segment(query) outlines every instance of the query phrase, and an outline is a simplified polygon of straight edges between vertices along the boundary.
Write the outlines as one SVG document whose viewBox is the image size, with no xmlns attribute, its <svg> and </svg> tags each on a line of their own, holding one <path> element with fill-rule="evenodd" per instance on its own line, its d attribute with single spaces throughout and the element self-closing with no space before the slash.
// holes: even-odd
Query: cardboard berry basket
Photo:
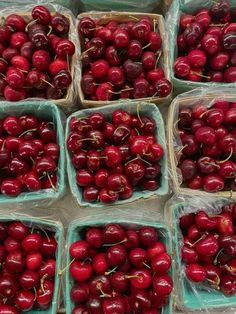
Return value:
<svg viewBox="0 0 236 314">
<path fill-rule="evenodd" d="M 167 33 L 165 29 L 165 22 L 163 16 L 158 14 L 149 14 L 129 12 L 100 12 L 92 11 L 90 12 L 83 13 L 77 16 L 76 30 L 78 28 L 78 24 L 81 18 L 88 16 L 99 22 L 97 23 L 100 25 L 104 25 L 113 20 L 118 22 L 125 23 L 131 21 L 136 21 L 143 16 L 149 16 L 152 21 L 156 23 L 157 26 L 162 39 L 162 53 L 160 59 L 160 63 L 163 67 L 166 79 L 170 80 L 169 61 L 167 50 L 168 41 L 167 38 Z M 87 100 L 81 88 L 82 67 L 80 60 L 78 70 L 78 82 L 76 82 L 78 90 L 79 99 L 83 107 L 86 108 L 100 107 L 105 105 L 109 105 L 113 104 L 117 102 L 117 100 L 105 101 L 97 101 Z M 157 104 L 168 102 L 171 100 L 171 94 L 166 97 L 157 97 L 157 96 L 139 99 L 133 99 L 131 100 L 149 102 Z M 83 44 L 81 36 L 77 32 L 77 36 L 79 36 L 79 43 L 80 41 L 79 50 L 79 56 L 83 51 Z"/>
<path fill-rule="evenodd" d="M 78 240 L 81 240 L 85 230 L 89 227 L 102 227 L 110 223 L 116 223 L 120 224 L 125 227 L 131 227 L 137 229 L 141 228 L 143 226 L 150 226 L 156 228 L 158 233 L 158 239 L 165 244 L 167 248 L 167 252 L 171 255 L 173 254 L 171 236 L 170 230 L 164 223 L 160 222 L 146 222 L 144 218 L 141 222 L 131 218 L 121 219 L 123 218 L 110 218 L 106 216 L 100 217 L 94 217 L 93 219 L 90 217 L 84 221 L 78 220 L 73 221 L 69 226 L 67 236 L 67 240 L 65 257 L 66 265 L 70 264 L 72 259 L 69 252 L 69 248 L 71 244 Z M 65 274 L 66 286 L 65 295 L 64 300 L 65 298 L 66 313 L 71 313 L 75 305 L 70 298 L 70 291 L 74 283 L 74 281 L 70 275 L 69 267 L 67 267 Z M 173 296 L 173 290 L 169 298 L 168 304 L 162 309 L 161 314 L 172 314 Z M 174 273 L 174 261 L 172 261 L 172 266 L 170 272 L 173 279 Z"/>
<path fill-rule="evenodd" d="M 62 268 L 62 263 L 64 240 L 64 231 L 62 223 L 58 221 L 49 220 L 49 219 L 40 218 L 29 216 L 25 214 L 17 213 L 16 212 L 11 214 L 5 214 L 1 215 L 0 222 L 8 222 L 19 221 L 29 227 L 33 228 L 37 228 L 45 232 L 50 231 L 55 232 L 55 238 L 57 242 L 57 249 L 55 259 L 56 257 L 56 271 L 54 281 L 54 292 L 52 302 L 49 308 L 43 310 L 34 308 L 26 313 L 33 314 L 56 314 L 60 306 L 61 301 L 60 297 L 61 281 L 60 272 Z"/>
<path fill-rule="evenodd" d="M 202 103 L 209 107 L 212 105 L 213 101 L 218 99 L 225 100 L 231 102 L 236 102 L 236 95 L 234 89 L 225 87 L 221 89 L 215 88 L 204 89 L 200 88 L 192 91 L 181 94 L 173 100 L 169 108 L 168 116 L 167 121 L 167 136 L 169 159 L 170 175 L 174 192 L 178 194 L 190 195 L 195 196 L 201 195 L 201 196 L 224 197 L 228 197 L 236 199 L 236 191 L 224 190 L 212 193 L 209 193 L 202 190 L 196 189 L 192 189 L 185 186 L 182 181 L 182 175 L 180 169 L 176 166 L 178 166 L 178 161 L 181 155 L 181 149 L 184 147 L 179 137 L 177 128 L 178 120 L 178 113 L 180 108 L 187 107 L 193 108 L 196 104 Z"/>
<path fill-rule="evenodd" d="M 66 112 L 71 112 L 73 106 L 76 99 L 76 94 L 74 90 L 74 84 L 76 80 L 75 75 L 75 69 L 77 61 L 77 56 L 76 58 L 77 53 L 75 52 L 73 56 L 69 60 L 69 69 L 72 78 L 72 82 L 68 88 L 66 93 L 64 97 L 60 99 L 51 99 L 54 103 Z M 43 3 L 51 12 L 52 16 L 57 12 L 58 12 L 66 16 L 70 23 L 70 27 L 68 35 L 68 39 L 72 41 L 75 45 L 76 50 L 77 48 L 76 33 L 75 29 L 75 25 L 73 15 L 71 11 L 59 5 L 47 3 Z M 0 18 L 4 19 L 5 18 L 12 13 L 17 14 L 23 17 L 28 24 L 32 21 L 31 11 L 35 5 L 29 4 L 31 5 L 19 5 L 14 6 L 2 9 L 0 9 Z M 0 100 L 5 100 L 4 98 Z"/>
<path fill-rule="evenodd" d="M 192 81 L 184 80 L 175 76 L 174 70 L 173 68 L 175 60 L 177 56 L 177 45 L 176 41 L 179 29 L 179 24 L 180 16 L 184 13 L 190 14 L 194 14 L 202 9 L 206 9 L 210 7 L 216 1 L 212 0 L 207 1 L 201 0 L 196 1 L 192 0 L 173 0 L 172 4 L 167 15 L 166 23 L 168 24 L 169 47 L 168 49 L 170 62 L 170 72 L 171 80 L 173 84 L 174 92 L 175 95 L 197 88 L 204 87 L 204 88 L 211 87 L 216 87 L 221 88 L 226 86 L 229 87 L 235 87 L 236 83 L 225 83 L 203 82 L 196 82 Z M 232 8 L 236 8 L 236 4 L 234 0 L 229 0 L 230 4 Z"/>
<path fill-rule="evenodd" d="M 44 202 L 47 204 L 49 204 L 63 196 L 65 192 L 65 163 L 64 140 L 64 136 L 62 122 L 62 117 L 60 111 L 56 105 L 50 102 L 42 100 L 24 100 L 26 101 L 15 102 L 17 103 L 9 102 L 1 102 L 0 107 L 0 119 L 4 118 L 7 116 L 17 116 L 28 114 L 34 114 L 37 118 L 51 121 L 54 125 L 56 130 L 57 136 L 57 142 L 60 148 L 60 154 L 58 162 L 57 177 L 58 177 L 57 186 L 53 189 L 43 189 L 38 191 L 32 192 L 23 192 L 16 197 L 8 197 L 4 195 L 0 194 L 0 204 L 16 204 L 21 206 L 26 203 L 36 204 L 39 202 Z"/>
<path fill-rule="evenodd" d="M 106 117 L 110 118 L 114 110 L 119 109 L 123 106 L 125 110 L 133 114 L 137 112 L 137 106 L 139 105 L 140 111 L 140 115 L 144 114 L 153 118 L 157 125 L 155 136 L 164 149 L 165 153 L 160 162 L 161 168 L 161 174 L 160 187 L 155 191 L 134 191 L 133 196 L 126 200 L 121 200 L 116 202 L 115 204 L 123 204 L 128 202 L 132 202 L 142 198 L 159 197 L 163 196 L 168 194 L 168 178 L 167 157 L 167 153 L 165 135 L 165 130 L 163 120 L 160 112 L 158 108 L 153 104 L 143 102 L 139 103 L 135 101 L 126 101 L 118 103 L 119 102 L 108 107 L 106 106 L 99 108 L 99 112 L 103 113 Z M 82 194 L 82 189 L 76 185 L 76 171 L 71 161 L 71 157 L 68 149 L 66 149 L 67 167 L 68 176 L 69 180 L 70 188 L 73 195 L 76 199 L 80 206 L 103 207 L 103 204 L 99 202 L 91 203 L 84 201 Z M 65 142 L 69 136 L 70 130 L 70 119 L 74 117 L 79 119 L 88 116 L 88 115 L 97 111 L 97 108 L 91 109 L 85 109 L 74 113 L 68 117 L 67 121 Z"/>
<path fill-rule="evenodd" d="M 181 247 L 183 243 L 183 236 L 179 225 L 180 217 L 186 214 L 195 213 L 201 209 L 205 211 L 210 216 L 219 214 L 220 208 L 232 202 L 228 199 L 220 198 L 214 199 L 210 197 L 204 197 L 206 198 L 189 196 L 183 197 L 183 195 L 176 199 L 172 199 L 165 209 L 165 219 L 171 227 L 172 231 L 173 244 L 176 255 L 176 267 L 175 271 L 176 279 L 177 307 L 185 313 L 190 313 L 193 311 L 197 311 L 193 313 L 208 313 L 211 311 L 216 310 L 214 312 L 221 309 L 221 313 L 229 313 L 232 309 L 232 313 L 235 311 L 236 295 L 229 296 L 225 296 L 222 292 L 210 287 L 211 286 L 191 282 L 186 276 L 184 263 L 181 259 Z"/>
</svg>

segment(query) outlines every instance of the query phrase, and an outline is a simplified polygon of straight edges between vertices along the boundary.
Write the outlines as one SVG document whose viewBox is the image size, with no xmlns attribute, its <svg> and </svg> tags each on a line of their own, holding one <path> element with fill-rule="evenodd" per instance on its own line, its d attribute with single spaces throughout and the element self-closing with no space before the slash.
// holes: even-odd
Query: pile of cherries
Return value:
<svg viewBox="0 0 236 314">
<path fill-rule="evenodd" d="M 185 107 L 180 107 L 178 118 L 178 131 L 182 142 L 181 154 L 178 166 L 182 173 L 183 181 L 189 189 L 202 189 L 208 192 L 215 192 L 223 190 L 229 190 L 236 191 L 236 164 L 235 160 L 236 148 L 236 103 L 229 102 L 222 99 L 216 99 L 210 104 L 200 100 L 195 106 Z"/>
<path fill-rule="evenodd" d="M 76 170 L 76 181 L 78 186 L 83 189 L 83 197 L 85 201 L 92 202 L 113 203 L 119 199 L 123 200 L 131 197 L 134 190 L 146 190 L 153 191 L 159 188 L 160 183 L 161 169 L 159 162 L 164 154 L 163 147 L 157 143 L 156 134 L 156 122 L 149 116 L 140 116 L 138 108 L 137 114 L 133 114 L 121 109 L 113 111 L 111 119 L 107 119 L 103 113 L 97 112 L 91 113 L 88 117 L 80 118 L 73 117 L 70 121 L 70 132 L 67 142 L 67 147 L 71 155 L 71 161 Z"/>
<path fill-rule="evenodd" d="M 229 0 L 218 0 L 213 2 L 212 6 L 208 9 L 202 9 L 194 15 L 184 13 L 180 16 L 179 27 L 179 33 L 177 38 L 178 56 L 174 64 L 174 70 L 176 77 L 191 81 L 197 81 L 222 82 L 229 83 L 236 82 L 236 10 L 230 8 L 230 4 Z"/>
<path fill-rule="evenodd" d="M 57 136 L 53 122 L 43 120 L 43 121 L 37 119 L 34 115 L 28 114 L 19 117 L 13 116 L 7 116 L 0 120 L 0 192 L 6 196 L 15 197 L 24 191 L 37 191 L 44 189 L 56 188 L 57 182 L 57 168 L 59 156 L 59 147 L 57 143 Z"/>
<path fill-rule="evenodd" d="M 236 292 L 236 234 L 235 230 L 236 222 L 236 203 L 230 203 L 222 207 L 219 213 L 209 215 L 209 212 L 205 209 L 200 209 L 195 213 L 184 214 L 179 221 L 179 226 L 183 235 L 183 244 L 181 252 L 182 257 L 182 261 L 186 263 L 186 267 L 185 271 L 188 279 L 196 283 L 201 283 L 207 286 L 221 291 L 227 296 L 234 295 Z"/>
<path fill-rule="evenodd" d="M 0 95 L 9 101 L 18 101 L 30 97 L 35 97 L 51 99 L 56 99 L 63 98 L 66 94 L 68 88 L 72 81 L 71 75 L 69 71 L 69 60 L 75 51 L 75 46 L 68 38 L 68 34 L 70 27 L 68 18 L 61 13 L 57 12 L 52 16 L 49 10 L 43 6 L 39 5 L 34 7 L 31 13 L 32 19 L 28 24 L 23 16 L 14 13 L 7 16 L 4 21 L 4 25 L 0 26 Z"/>
<path fill-rule="evenodd" d="M 167 303 L 173 287 L 173 282 L 171 277 L 168 273 L 171 267 L 172 260 L 170 255 L 166 251 L 166 245 L 158 239 L 158 230 L 149 226 L 144 226 L 139 229 L 129 228 L 125 228 L 118 224 L 107 224 L 103 228 L 95 227 L 90 227 L 81 234 L 82 239 L 71 244 L 70 251 L 72 262 L 70 266 L 70 273 L 74 281 L 71 291 L 71 299 L 76 305 L 71 314 L 85 313 L 98 314 L 112 314 L 116 313 L 123 314 L 137 313 L 148 314 L 159 314 Z"/>
<path fill-rule="evenodd" d="M 78 31 L 81 37 L 82 43 L 84 50 L 81 55 L 83 70 L 81 82 L 81 86 L 86 99 L 103 101 L 112 100 L 123 98 L 133 98 L 137 99 L 149 97 L 167 97 L 171 92 L 171 83 L 166 79 L 163 69 L 159 64 L 159 60 L 161 56 L 162 40 L 160 34 L 155 29 L 155 25 L 156 21 L 151 20 L 148 16 L 144 16 L 139 19 L 135 18 L 128 22 L 122 23 L 112 20 L 105 25 L 101 25 L 99 21 L 96 21 L 89 17 L 82 17 L 78 25 Z"/>
<path fill-rule="evenodd" d="M 31 228 L 18 221 L 11 222 L 0 222 L 0 260 L 1 264 L 0 277 L 0 313 L 19 314 L 33 309 L 42 310 L 49 308 L 52 302 L 54 291 L 54 281 L 56 266 L 56 256 L 57 244 L 54 232 L 35 227 Z"/>
</svg>

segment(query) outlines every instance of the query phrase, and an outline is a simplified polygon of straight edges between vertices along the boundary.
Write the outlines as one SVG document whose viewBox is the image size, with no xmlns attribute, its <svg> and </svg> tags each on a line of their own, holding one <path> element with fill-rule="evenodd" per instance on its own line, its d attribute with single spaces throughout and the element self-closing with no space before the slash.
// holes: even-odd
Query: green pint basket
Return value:
<svg viewBox="0 0 236 314">
<path fill-rule="evenodd" d="M 189 281 L 185 275 L 183 267 L 184 263 L 182 263 L 181 258 L 181 247 L 183 239 L 178 223 L 179 223 L 179 219 L 183 210 L 187 204 L 183 203 L 176 204 L 172 209 L 172 219 L 174 234 L 174 240 L 175 244 L 177 269 L 176 274 L 179 281 L 179 301 L 184 308 L 187 312 L 192 311 L 209 310 L 218 308 L 235 306 L 236 302 L 236 296 L 232 296 L 228 297 L 221 292 L 211 288 L 198 284 Z M 200 209 L 196 206 L 191 205 L 191 199 L 190 201 L 190 207 L 188 203 L 188 210 L 187 209 L 186 213 L 195 212 Z"/>
<path fill-rule="evenodd" d="M 4 215 L 0 217 L 0 222 L 7 222 L 20 221 L 26 225 L 30 227 L 36 227 L 39 229 L 45 229 L 55 232 L 55 238 L 57 242 L 56 263 L 56 272 L 54 282 L 54 292 L 53 299 L 51 305 L 48 309 L 43 310 L 39 309 L 32 309 L 26 313 L 33 314 L 56 314 L 60 306 L 60 293 L 61 279 L 59 273 L 62 267 L 62 261 L 63 237 L 63 226 L 61 222 L 55 221 L 46 220 L 25 215 L 18 213 L 16 214 L 8 215 Z"/>
<path fill-rule="evenodd" d="M 149 116 L 153 118 L 157 125 L 157 129 L 155 135 L 159 143 L 163 146 L 165 153 L 163 157 L 160 162 L 161 166 L 161 174 L 160 187 L 155 191 L 134 191 L 133 196 L 126 200 L 121 200 L 116 202 L 115 204 L 122 204 L 135 201 L 142 198 L 147 198 L 157 196 L 165 196 L 168 192 L 168 177 L 167 154 L 164 123 L 160 112 L 156 105 L 148 103 L 143 102 L 139 103 L 130 101 L 131 102 L 122 102 L 109 106 L 100 107 L 98 112 L 104 113 L 106 117 L 111 117 L 112 113 L 117 109 L 123 108 L 131 113 L 136 113 L 138 104 L 140 104 L 140 115 L 144 114 Z M 70 187 L 73 195 L 81 206 L 101 207 L 105 205 L 99 202 L 91 203 L 84 201 L 82 194 L 82 190 L 76 183 L 76 170 L 72 164 L 70 154 L 66 148 L 67 165 L 67 169 Z M 66 141 L 68 137 L 70 132 L 70 119 L 74 117 L 79 118 L 85 117 L 92 113 L 96 112 L 98 111 L 97 107 L 92 109 L 85 109 L 74 113 L 67 119 L 66 134 Z"/>
<path fill-rule="evenodd" d="M 67 237 L 66 258 L 66 264 L 68 266 L 71 261 L 69 250 L 70 245 L 76 241 L 81 239 L 84 229 L 91 227 L 101 227 L 107 224 L 112 223 L 116 223 L 120 224 L 125 227 L 130 227 L 138 229 L 143 226 L 151 226 L 157 229 L 158 233 L 158 239 L 166 245 L 168 254 L 172 254 L 172 247 L 171 234 L 169 229 L 166 225 L 159 222 L 155 222 L 151 223 L 144 220 L 141 223 L 131 219 L 117 219 L 119 218 L 110 219 L 106 217 L 102 217 L 95 220 L 97 221 L 87 219 L 85 223 L 78 220 L 72 222 L 69 226 Z M 66 313 L 71 314 L 75 304 L 70 298 L 70 291 L 74 283 L 73 279 L 71 278 L 69 269 L 67 267 L 65 277 L 66 282 L 65 303 L 66 309 Z M 168 304 L 164 307 L 161 313 L 164 314 L 172 314 L 173 299 L 173 295 L 170 295 Z M 173 279 L 174 271 L 174 267 L 173 263 L 171 268 L 170 273 Z"/>
<path fill-rule="evenodd" d="M 189 81 L 178 78 L 175 75 L 173 68 L 174 63 L 177 56 L 177 46 L 176 41 L 178 33 L 179 24 L 179 20 L 182 13 L 187 13 L 192 14 L 196 13 L 199 9 L 209 8 L 214 1 L 215 0 L 197 0 L 199 1 L 191 0 L 173 0 L 172 5 L 168 14 L 167 23 L 170 26 L 168 30 L 169 34 L 169 46 L 170 68 L 170 74 L 172 82 L 174 87 L 174 91 L 175 95 L 200 87 L 220 87 L 218 88 L 227 87 L 236 87 L 236 83 L 229 83 L 197 82 Z M 234 9 L 236 7 L 236 3 L 234 0 L 230 0 L 230 4 Z"/>
<path fill-rule="evenodd" d="M 57 133 L 57 142 L 60 148 L 60 155 L 58 163 L 58 168 L 57 172 L 58 180 L 56 190 L 52 189 L 48 189 L 40 190 L 36 192 L 24 192 L 16 197 L 10 197 L 0 194 L 0 204 L 15 203 L 35 202 L 40 201 L 48 201 L 50 202 L 59 198 L 62 197 L 65 192 L 65 162 L 64 137 L 60 111 L 56 105 L 50 102 L 42 100 L 28 100 L 15 103 L 2 101 L 0 107 L 0 119 L 1 119 L 9 115 L 18 116 L 26 114 L 34 114 L 37 118 L 49 120 L 53 122 Z"/>
</svg>

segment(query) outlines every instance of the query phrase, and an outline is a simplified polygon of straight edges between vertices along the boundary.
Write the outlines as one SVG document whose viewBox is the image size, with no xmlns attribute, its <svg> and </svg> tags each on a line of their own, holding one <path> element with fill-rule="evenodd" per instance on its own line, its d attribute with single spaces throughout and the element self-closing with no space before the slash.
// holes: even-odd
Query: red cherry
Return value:
<svg viewBox="0 0 236 314">
<path fill-rule="evenodd" d="M 40 5 L 38 5 L 34 7 L 31 13 L 33 18 L 33 19 L 37 20 L 40 24 L 46 25 L 50 23 L 51 19 L 51 14 L 49 10 L 44 6 Z"/>
<path fill-rule="evenodd" d="M 173 287 L 173 283 L 172 279 L 169 275 L 165 275 L 159 276 L 157 273 L 153 278 L 153 288 L 156 293 L 161 296 L 166 296 L 171 294 Z"/>
<path fill-rule="evenodd" d="M 7 16 L 5 21 L 5 25 L 10 27 L 17 31 L 24 31 L 26 26 L 26 23 L 23 17 L 17 14 L 11 14 Z"/>
<path fill-rule="evenodd" d="M 82 263 L 78 261 L 74 261 L 70 266 L 70 273 L 73 278 L 79 282 L 82 282 L 87 280 L 91 277 L 92 273 L 92 267 L 90 264 L 86 263 Z"/>
</svg>

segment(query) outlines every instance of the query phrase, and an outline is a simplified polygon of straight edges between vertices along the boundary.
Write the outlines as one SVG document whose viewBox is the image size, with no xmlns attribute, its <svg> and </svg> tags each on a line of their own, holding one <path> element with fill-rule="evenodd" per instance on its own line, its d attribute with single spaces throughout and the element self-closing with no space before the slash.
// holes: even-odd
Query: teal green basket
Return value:
<svg viewBox="0 0 236 314">
<path fill-rule="evenodd" d="M 30 227 L 36 227 L 40 229 L 46 229 L 55 232 L 55 237 L 58 245 L 56 255 L 56 273 L 54 281 L 54 292 L 53 299 L 51 305 L 48 309 L 42 310 L 38 309 L 34 309 L 27 312 L 27 313 L 32 314 L 56 314 L 59 308 L 60 304 L 60 277 L 59 272 L 62 267 L 62 249 L 64 244 L 63 241 L 63 226 L 61 222 L 55 221 L 46 220 L 38 218 L 28 216 L 17 213 L 18 214 L 6 215 L 1 216 L 0 220 L 1 222 L 20 221 Z"/>
<path fill-rule="evenodd" d="M 184 272 L 183 265 L 184 265 L 181 260 L 181 247 L 183 239 L 179 225 L 179 219 L 184 212 L 188 213 L 198 211 L 199 207 L 191 205 L 191 199 L 190 201 L 190 205 L 183 203 L 176 204 L 176 205 L 172 210 L 172 218 L 174 233 L 174 238 L 176 254 L 177 268 L 176 274 L 178 275 L 179 284 L 179 288 L 180 300 L 181 304 L 187 311 L 206 310 L 216 309 L 218 308 L 227 307 L 229 308 L 236 305 L 236 296 L 227 297 L 222 293 L 216 290 L 209 288 L 190 282 L 186 277 Z M 213 203 L 218 207 L 217 203 L 222 206 L 221 200 L 217 201 L 217 200 Z M 183 210 L 187 208 L 187 211 Z M 210 209 L 213 211 L 213 208 Z M 192 203 L 194 203 L 194 199 Z"/>
<path fill-rule="evenodd" d="M 226 86 L 229 87 L 236 87 L 236 83 L 216 83 L 210 82 L 212 83 L 202 82 L 193 82 L 177 78 L 174 73 L 173 68 L 174 63 L 177 56 L 177 49 L 176 40 L 178 32 L 179 22 L 180 17 L 183 12 L 192 14 L 203 8 L 209 8 L 214 1 L 215 0 L 173 0 L 172 5 L 168 14 L 167 24 L 172 26 L 168 29 L 169 31 L 169 44 L 170 66 L 170 74 L 171 78 L 174 88 L 176 94 L 182 93 L 199 87 L 216 87 L 221 88 Z M 236 7 L 236 2 L 233 0 L 231 0 L 230 3 L 232 7 Z"/>
<path fill-rule="evenodd" d="M 122 225 L 126 227 L 138 228 L 144 226 L 151 226 L 157 228 L 159 237 L 157 238 L 161 241 L 166 245 L 168 254 L 173 254 L 171 235 L 170 231 L 167 226 L 159 222 L 153 222 L 153 223 L 142 221 L 141 223 L 137 222 L 133 219 L 119 219 L 117 218 L 113 219 L 109 219 L 106 217 L 102 217 L 95 222 L 94 220 L 87 220 L 83 223 L 78 220 L 71 223 L 69 226 L 67 237 L 66 260 L 66 266 L 71 262 L 71 258 L 69 253 L 69 249 L 70 245 L 76 241 L 81 239 L 80 233 L 87 227 L 96 226 L 103 226 L 109 223 L 117 223 Z M 66 312 L 67 314 L 71 314 L 74 307 L 75 307 L 75 303 L 71 301 L 70 295 L 70 291 L 74 283 L 73 279 L 71 278 L 69 268 L 67 268 L 65 276 L 66 282 L 65 300 Z M 173 301 L 173 297 L 174 296 L 170 295 L 168 304 L 164 308 L 161 313 L 164 314 L 172 314 Z M 174 268 L 172 263 L 172 265 L 170 273 L 173 279 L 174 273 Z"/>
<path fill-rule="evenodd" d="M 156 105 L 144 102 L 138 103 L 134 101 L 130 101 L 126 102 L 120 102 L 116 104 L 109 106 L 100 107 L 99 109 L 95 108 L 91 109 L 86 109 L 76 112 L 69 116 L 67 120 L 66 133 L 66 139 L 68 138 L 70 131 L 70 127 L 69 122 L 72 117 L 80 118 L 85 117 L 94 112 L 98 112 L 104 113 L 107 117 L 111 117 L 112 112 L 123 107 L 125 111 L 126 110 L 131 113 L 137 113 L 137 105 L 140 104 L 140 114 L 142 117 L 142 114 L 147 115 L 151 117 L 156 121 L 157 127 L 156 133 L 155 135 L 159 142 L 164 148 L 165 154 L 161 160 L 161 178 L 160 187 L 155 191 L 135 191 L 132 197 L 126 200 L 121 200 L 116 202 L 116 204 L 122 204 L 130 202 L 143 198 L 148 198 L 154 196 L 165 196 L 168 192 L 168 175 L 167 156 L 167 152 L 165 134 L 165 129 L 163 120 L 160 112 Z M 82 190 L 76 183 L 76 171 L 71 162 L 70 152 L 66 149 L 67 165 L 67 170 L 71 191 L 74 196 L 78 202 L 82 206 L 101 207 L 105 206 L 100 202 L 90 203 L 83 200 Z"/>
<path fill-rule="evenodd" d="M 33 114 L 40 119 L 44 119 L 49 120 L 53 122 L 57 131 L 57 142 L 60 148 L 60 157 L 58 163 L 58 169 L 57 173 L 58 179 L 56 190 L 50 189 L 41 190 L 36 192 L 22 192 L 19 196 L 15 197 L 8 197 L 4 195 L 0 194 L 0 204 L 15 203 L 21 203 L 39 201 L 50 201 L 55 200 L 63 196 L 65 192 L 65 159 L 64 138 L 63 129 L 60 112 L 56 105 L 50 102 L 42 100 L 38 101 L 34 100 L 28 100 L 15 103 L 10 102 L 2 101 L 0 107 L 0 119 L 1 119 L 9 115 L 13 115 L 18 116 L 25 114 Z"/>
</svg>

